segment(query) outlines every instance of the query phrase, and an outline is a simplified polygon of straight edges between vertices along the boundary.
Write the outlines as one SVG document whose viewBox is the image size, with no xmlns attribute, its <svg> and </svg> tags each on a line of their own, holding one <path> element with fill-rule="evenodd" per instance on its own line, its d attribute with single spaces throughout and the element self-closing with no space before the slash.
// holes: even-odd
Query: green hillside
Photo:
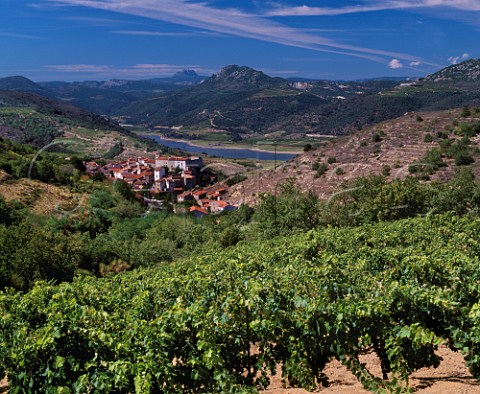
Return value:
<svg viewBox="0 0 480 394">
<path fill-rule="evenodd" d="M 152 128 L 156 126 L 210 127 L 228 130 L 233 134 L 266 133 L 283 130 L 288 134 L 299 133 L 345 134 L 375 123 L 397 117 L 411 111 L 442 110 L 480 104 L 480 95 L 475 71 L 479 61 L 471 60 L 460 65 L 452 66 L 423 80 L 401 84 L 402 81 L 378 80 L 355 82 L 311 81 L 291 81 L 279 78 L 273 78 L 247 67 L 229 66 L 199 85 L 192 88 L 140 100 L 118 110 L 117 115 L 127 116 L 130 123 L 147 125 Z"/>
</svg>

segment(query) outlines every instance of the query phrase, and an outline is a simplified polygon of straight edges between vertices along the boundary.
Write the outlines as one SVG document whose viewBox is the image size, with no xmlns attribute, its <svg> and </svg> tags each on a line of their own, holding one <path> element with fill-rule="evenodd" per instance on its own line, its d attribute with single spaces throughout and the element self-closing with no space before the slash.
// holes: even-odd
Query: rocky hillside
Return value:
<svg viewBox="0 0 480 394">
<path fill-rule="evenodd" d="M 462 110 L 454 110 L 440 112 L 408 113 L 394 120 L 383 122 L 348 136 L 340 137 L 330 142 L 325 142 L 317 149 L 304 153 L 272 170 L 258 173 L 252 172 L 247 180 L 234 186 L 231 190 L 230 201 L 237 203 L 245 202 L 250 204 L 256 202 L 260 193 L 274 193 L 278 184 L 292 176 L 304 192 L 310 190 L 322 198 L 328 198 L 358 177 L 373 175 L 384 175 L 388 179 L 418 176 L 425 180 L 442 181 L 450 179 L 459 168 L 464 167 L 473 161 L 472 167 L 476 175 L 480 177 L 480 152 L 478 148 L 480 127 L 480 113 L 472 110 L 470 116 L 462 117 Z"/>
<path fill-rule="evenodd" d="M 425 78 L 424 82 L 430 84 L 434 84 L 450 86 L 458 86 L 460 85 L 464 88 L 478 89 L 478 83 L 480 80 L 480 59 L 471 59 L 464 62 L 446 68 Z"/>
</svg>

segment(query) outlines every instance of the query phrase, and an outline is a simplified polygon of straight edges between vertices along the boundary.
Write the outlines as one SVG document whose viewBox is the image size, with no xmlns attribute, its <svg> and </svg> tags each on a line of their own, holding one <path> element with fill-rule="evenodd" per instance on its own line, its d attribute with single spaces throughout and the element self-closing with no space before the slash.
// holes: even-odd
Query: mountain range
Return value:
<svg viewBox="0 0 480 394">
<path fill-rule="evenodd" d="M 94 113 L 121 118 L 123 122 L 152 129 L 160 127 L 170 127 L 191 129 L 208 128 L 228 131 L 234 137 L 283 131 L 287 134 L 309 133 L 342 135 L 382 121 L 400 116 L 409 111 L 423 111 L 442 110 L 480 103 L 480 60 L 472 59 L 446 68 L 434 74 L 417 80 L 397 79 L 377 79 L 360 81 L 292 80 L 269 76 L 264 73 L 245 66 L 230 65 L 210 77 L 200 76 L 191 70 L 186 70 L 169 78 L 159 78 L 136 81 L 120 80 L 73 82 L 49 82 L 35 83 L 23 77 L 0 78 L 0 91 L 28 92 L 64 102 Z"/>
<path fill-rule="evenodd" d="M 420 111 L 443 110 L 480 102 L 480 93 L 478 87 L 478 71 L 480 60 L 473 59 L 458 65 L 454 65 L 418 81 L 398 80 L 373 80 L 348 82 L 328 81 L 295 81 L 270 77 L 259 71 L 246 67 L 228 66 L 198 85 L 187 89 L 171 92 L 155 97 L 136 101 L 120 109 L 121 114 L 129 118 L 129 123 L 144 124 L 148 127 L 165 126 L 182 126 L 186 128 L 210 127 L 242 134 L 267 133 L 282 130 L 288 134 L 299 133 L 312 133 L 341 135 L 381 121 L 398 117 L 409 111 Z"/>
</svg>

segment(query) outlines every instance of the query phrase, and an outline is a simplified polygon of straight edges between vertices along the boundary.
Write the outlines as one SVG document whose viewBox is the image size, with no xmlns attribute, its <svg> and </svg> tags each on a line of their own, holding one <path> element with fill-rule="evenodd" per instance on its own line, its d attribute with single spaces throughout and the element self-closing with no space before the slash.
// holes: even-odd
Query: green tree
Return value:
<svg viewBox="0 0 480 394">
<path fill-rule="evenodd" d="M 261 196 L 261 201 L 254 215 L 254 219 L 260 231 L 272 235 L 285 234 L 297 230 L 307 230 L 313 228 L 319 224 L 319 200 L 312 192 L 303 193 L 298 189 L 293 178 L 289 178 L 287 181 L 279 185 L 279 193 L 277 196 L 273 195 L 265 195 Z"/>
</svg>

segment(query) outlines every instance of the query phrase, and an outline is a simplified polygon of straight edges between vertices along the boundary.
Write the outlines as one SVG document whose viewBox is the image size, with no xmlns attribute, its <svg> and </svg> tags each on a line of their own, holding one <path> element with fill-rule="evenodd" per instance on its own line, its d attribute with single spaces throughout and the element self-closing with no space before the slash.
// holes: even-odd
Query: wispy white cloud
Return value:
<svg viewBox="0 0 480 394">
<path fill-rule="evenodd" d="M 400 60 L 398 59 L 393 59 L 389 62 L 388 66 L 389 68 L 394 69 L 399 69 L 404 67 Z"/>
<path fill-rule="evenodd" d="M 176 73 L 187 69 L 196 71 L 200 75 L 210 75 L 218 72 L 218 68 L 209 68 L 196 65 L 152 64 L 139 64 L 121 67 L 108 65 L 82 64 L 61 64 L 59 65 L 48 65 L 43 67 L 46 71 L 64 74 L 70 74 L 76 78 L 90 77 L 93 78 L 122 78 L 129 79 L 146 78 L 170 76 Z M 284 69 L 269 69 L 259 67 L 258 69 L 270 75 L 277 76 L 289 76 L 298 74 L 298 70 Z"/>
<path fill-rule="evenodd" d="M 138 64 L 130 66 L 121 67 L 108 65 L 80 64 L 63 64 L 61 65 L 47 65 L 43 67 L 47 70 L 58 73 L 75 74 L 79 77 L 90 76 L 97 78 L 143 78 L 169 76 L 185 69 L 195 70 L 198 74 L 211 74 L 217 70 L 210 69 L 196 65 L 183 65 L 161 64 Z"/>
<path fill-rule="evenodd" d="M 105 18 L 92 17 L 74 16 L 70 16 L 65 18 L 65 19 L 77 22 L 79 22 L 91 25 L 100 26 L 113 26 L 122 24 L 122 25 L 126 23 L 125 21 L 115 19 Z"/>
<path fill-rule="evenodd" d="M 142 36 L 149 36 L 156 37 L 154 36 L 163 37 L 180 37 L 201 36 L 221 36 L 221 34 L 212 32 L 199 31 L 195 32 L 169 32 L 155 31 L 133 30 L 115 30 L 110 33 L 123 35 Z"/>
<path fill-rule="evenodd" d="M 389 59 L 396 58 L 408 61 L 421 61 L 418 57 L 403 53 L 399 53 L 358 46 L 345 44 L 273 21 L 267 17 L 246 12 L 235 9 L 225 9 L 215 8 L 204 3 L 200 3 L 184 0 L 125 0 L 121 1 L 113 0 L 49 0 L 52 4 L 56 4 L 88 7 L 149 18 L 208 31 L 248 38 L 317 51 L 357 57 L 387 64 Z"/>
<path fill-rule="evenodd" d="M 5 37 L 22 39 L 33 40 L 41 40 L 42 38 L 43 37 L 32 35 L 15 33 L 13 32 L 8 32 L 0 31 L 0 36 Z"/>
<path fill-rule="evenodd" d="M 372 0 L 366 2 L 362 2 L 354 6 L 347 6 L 335 8 L 333 7 L 310 7 L 305 5 L 292 7 L 280 5 L 274 6 L 273 9 L 266 11 L 265 15 L 274 16 L 333 16 L 346 14 L 372 12 L 388 10 L 410 9 L 421 8 L 451 8 L 466 11 L 480 11 L 480 0 L 388 0 L 386 1 Z"/>
<path fill-rule="evenodd" d="M 462 55 L 456 56 L 450 56 L 447 60 L 453 65 L 458 64 L 459 61 L 463 61 L 468 59 L 471 56 L 467 53 L 463 53 Z"/>
<path fill-rule="evenodd" d="M 115 31 L 111 31 L 111 33 L 123 35 L 144 36 L 155 36 L 176 37 L 189 36 L 193 35 L 192 33 L 182 32 L 169 32 L 149 31 L 127 30 L 117 30 Z"/>
<path fill-rule="evenodd" d="M 419 61 L 412 61 L 414 62 L 410 62 L 409 65 L 409 66 L 414 67 L 420 66 L 421 64 L 421 62 Z"/>
</svg>

